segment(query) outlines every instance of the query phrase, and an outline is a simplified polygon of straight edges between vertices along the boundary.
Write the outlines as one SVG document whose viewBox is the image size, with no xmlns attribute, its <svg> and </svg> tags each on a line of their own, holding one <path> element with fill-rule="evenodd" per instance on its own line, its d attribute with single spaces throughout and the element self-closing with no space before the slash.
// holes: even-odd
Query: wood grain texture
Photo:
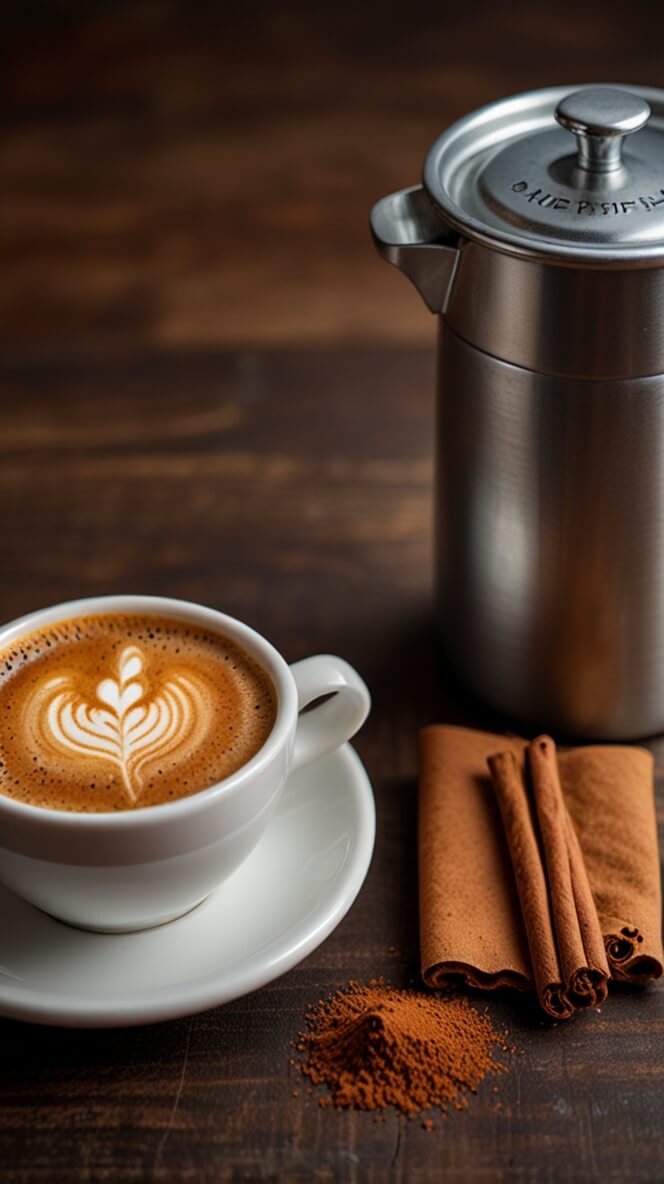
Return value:
<svg viewBox="0 0 664 1184">
<path fill-rule="evenodd" d="M 0 342 L 6 349 L 22 342 L 56 344 L 151 342 L 171 345 L 395 340 L 429 342 L 433 326 L 413 288 L 383 263 L 378 267 L 368 231 L 368 212 L 375 199 L 418 181 L 427 147 L 451 121 L 482 104 L 521 90 L 564 82 L 627 81 L 661 85 L 664 9 L 645 0 L 604 0 L 600 9 L 566 0 L 547 6 L 524 0 L 475 0 L 471 7 L 415 0 L 404 11 L 397 3 L 316 5 L 303 0 L 241 4 L 150 2 L 99 4 L 75 0 L 25 4 L 17 0 L 4 6 L 0 175 L 0 251 L 4 269 L 0 295 Z"/>
<path fill-rule="evenodd" d="M 490 1001 L 491 1014 L 524 1050 L 494 1096 L 488 1084 L 466 1113 L 455 1114 L 433 1133 L 391 1115 L 381 1124 L 368 1114 L 321 1111 L 288 1061 L 307 1006 L 348 979 L 379 975 L 403 985 L 418 978 L 415 827 L 417 727 L 441 718 L 492 726 L 500 725 L 441 670 L 432 639 L 429 609 L 429 528 L 431 481 L 432 358 L 428 350 L 359 349 L 229 353 L 148 351 L 96 361 L 28 361 L 3 368 L 1 407 L 7 428 L 0 442 L 0 517 L 5 564 L 0 596 L 1 618 L 73 595 L 132 589 L 182 596 L 230 610 L 268 634 L 291 660 L 318 650 L 339 650 L 359 667 L 373 691 L 375 711 L 356 743 L 375 784 L 378 812 L 377 848 L 369 877 L 354 907 L 333 935 L 299 967 L 267 988 L 226 1007 L 174 1023 L 118 1032 L 66 1032 L 0 1021 L 0 1180 L 2 1184 L 70 1182 L 290 1180 L 503 1181 L 655 1181 L 664 1172 L 664 991 L 614 992 L 603 1010 L 551 1029 L 529 1005 L 504 997 Z"/>
<path fill-rule="evenodd" d="M 662 11 L 637 0 L 626 10 L 615 0 L 584 9 L 568 0 L 548 9 L 520 1 L 449 8 L 436 3 L 312 6 L 300 0 L 239 6 L 120 1 L 109 5 L 64 1 L 7 5 L 1 15 L 0 245 L 4 277 L 0 290 L 0 620 L 72 596 L 129 590 L 183 596 L 238 614 L 270 637 L 290 661 L 320 650 L 337 650 L 359 667 L 373 691 L 374 713 L 356 743 L 375 784 L 378 812 L 377 848 L 367 882 L 347 917 L 324 945 L 282 980 L 234 1004 L 173 1023 L 116 1032 L 70 1032 L 0 1021 L 0 1184 L 214 1184 L 244 1180 L 499 1183 L 658 1181 L 664 1176 L 664 991 L 613 992 L 604 1009 L 553 1029 L 508 997 L 491 1000 L 491 1014 L 524 1050 L 511 1073 L 432 1133 L 396 1117 L 322 1111 L 287 1062 L 307 1005 L 348 980 L 382 974 L 398 985 L 418 979 L 415 828 L 417 728 L 435 720 L 502 726 L 440 667 L 429 619 L 434 327 L 413 290 L 376 258 L 367 234 L 371 200 L 417 179 L 426 147 L 451 119 L 499 95 L 557 81 L 622 79 L 661 84 Z M 651 744 L 658 762 L 660 821 L 664 818 L 664 740 Z"/>
</svg>

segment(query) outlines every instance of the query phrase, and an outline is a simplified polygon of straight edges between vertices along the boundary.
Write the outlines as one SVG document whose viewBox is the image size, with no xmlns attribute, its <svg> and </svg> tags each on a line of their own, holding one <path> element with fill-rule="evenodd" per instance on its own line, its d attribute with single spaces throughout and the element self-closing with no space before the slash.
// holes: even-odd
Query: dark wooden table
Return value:
<svg viewBox="0 0 664 1184">
<path fill-rule="evenodd" d="M 184 597 L 222 608 L 264 631 L 291 661 L 315 651 L 338 651 L 361 669 L 374 695 L 374 713 L 356 743 L 375 786 L 378 826 L 374 863 L 356 903 L 333 935 L 299 967 L 261 991 L 210 1012 L 165 1024 L 118 1031 L 71 1031 L 0 1021 L 0 1181 L 4 1184 L 266 1181 L 657 1181 L 664 1176 L 664 990 L 613 994 L 602 1012 L 551 1028 L 506 997 L 490 1001 L 490 1011 L 526 1052 L 501 1083 L 500 1108 L 488 1082 L 470 1107 L 428 1132 L 416 1121 L 320 1109 L 288 1062 L 308 1004 L 354 977 L 408 984 L 419 976 L 415 827 L 417 728 L 441 718 L 487 726 L 496 721 L 445 674 L 433 646 L 430 616 L 431 429 L 433 410 L 433 326 L 413 292 L 373 256 L 365 227 L 370 200 L 417 177 L 424 149 L 451 117 L 503 93 L 555 81 L 629 79 L 661 84 L 662 17 L 636 2 L 626 48 L 623 7 L 611 0 L 598 11 L 564 3 L 546 16 L 526 3 L 481 5 L 447 16 L 433 3 L 383 9 L 381 22 L 357 5 L 316 12 L 292 2 L 249 7 L 231 20 L 221 6 L 161 4 L 10 6 L 4 17 L 3 129 L 0 233 L 5 259 L 0 297 L 0 550 L 0 619 L 78 595 L 130 590 Z"/>
</svg>

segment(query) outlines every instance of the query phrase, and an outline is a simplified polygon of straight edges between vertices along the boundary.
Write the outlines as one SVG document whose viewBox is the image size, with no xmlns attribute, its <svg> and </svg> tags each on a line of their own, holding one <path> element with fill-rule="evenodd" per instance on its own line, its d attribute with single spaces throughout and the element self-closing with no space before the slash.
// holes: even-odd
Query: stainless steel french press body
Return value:
<svg viewBox="0 0 664 1184">
<path fill-rule="evenodd" d="M 371 211 L 371 228 L 378 251 L 413 281 L 431 312 L 439 314 L 435 580 L 436 620 L 447 659 L 475 692 L 501 711 L 566 736 L 625 739 L 664 731 L 664 92 L 647 87 L 547 88 L 491 104 L 456 122 L 433 144 L 424 163 L 423 184 L 385 197 Z"/>
</svg>

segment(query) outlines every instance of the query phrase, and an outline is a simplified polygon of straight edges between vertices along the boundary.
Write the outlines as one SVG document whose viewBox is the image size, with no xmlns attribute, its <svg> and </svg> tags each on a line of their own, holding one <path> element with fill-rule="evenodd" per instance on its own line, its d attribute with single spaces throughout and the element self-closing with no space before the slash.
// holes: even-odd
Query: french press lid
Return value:
<svg viewBox="0 0 664 1184">
<path fill-rule="evenodd" d="M 515 254 L 556 259 L 560 262 L 623 266 L 656 264 L 664 259 L 664 90 L 623 85 L 545 88 L 492 103 L 457 121 L 433 144 L 426 158 L 423 177 L 425 189 L 448 223 L 463 235 Z"/>
</svg>

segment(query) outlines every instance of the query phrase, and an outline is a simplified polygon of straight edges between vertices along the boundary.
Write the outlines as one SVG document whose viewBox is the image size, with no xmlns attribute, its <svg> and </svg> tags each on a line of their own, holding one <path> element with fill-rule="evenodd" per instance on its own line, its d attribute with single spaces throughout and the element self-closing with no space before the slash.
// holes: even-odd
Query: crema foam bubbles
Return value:
<svg viewBox="0 0 664 1184">
<path fill-rule="evenodd" d="M 221 780 L 249 761 L 267 739 L 276 717 L 276 693 L 267 672 L 229 638 L 178 620 L 159 616 L 110 613 L 103 616 L 82 617 L 36 631 L 0 653 L 0 792 L 16 799 L 51 808 L 89 812 L 128 809 L 188 796 Z"/>
</svg>

